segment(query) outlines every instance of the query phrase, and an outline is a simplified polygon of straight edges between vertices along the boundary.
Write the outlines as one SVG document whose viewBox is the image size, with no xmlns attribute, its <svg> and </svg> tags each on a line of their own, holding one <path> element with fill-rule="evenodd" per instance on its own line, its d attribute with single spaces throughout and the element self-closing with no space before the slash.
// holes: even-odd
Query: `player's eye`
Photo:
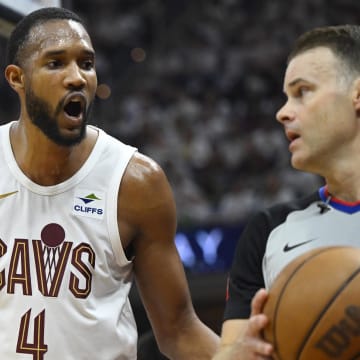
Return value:
<svg viewBox="0 0 360 360">
<path fill-rule="evenodd" d="M 47 67 L 50 69 L 54 69 L 59 68 L 62 64 L 63 63 L 59 60 L 52 60 L 48 62 L 47 63 Z"/>
<path fill-rule="evenodd" d="M 82 64 L 82 68 L 86 70 L 90 70 L 94 68 L 94 61 L 89 59 L 87 60 L 85 60 Z"/>
</svg>

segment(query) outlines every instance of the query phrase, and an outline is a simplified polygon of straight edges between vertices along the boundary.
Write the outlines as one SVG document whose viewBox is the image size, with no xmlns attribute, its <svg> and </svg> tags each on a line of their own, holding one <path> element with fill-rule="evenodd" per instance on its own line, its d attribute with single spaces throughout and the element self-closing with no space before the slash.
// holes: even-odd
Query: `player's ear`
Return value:
<svg viewBox="0 0 360 360">
<path fill-rule="evenodd" d="M 25 88 L 24 87 L 24 76 L 23 71 L 19 66 L 12 64 L 11 64 L 6 67 L 5 72 L 5 76 L 10 86 L 17 92 L 21 89 Z"/>
<path fill-rule="evenodd" d="M 353 92 L 352 94 L 352 98 L 355 110 L 360 117 L 360 77 L 358 77 L 354 82 Z"/>
</svg>

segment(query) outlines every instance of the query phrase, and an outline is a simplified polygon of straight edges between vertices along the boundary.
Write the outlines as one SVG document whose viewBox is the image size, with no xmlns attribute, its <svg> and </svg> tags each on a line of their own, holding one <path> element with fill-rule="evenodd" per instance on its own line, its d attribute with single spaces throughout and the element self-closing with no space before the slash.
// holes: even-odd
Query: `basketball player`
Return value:
<svg viewBox="0 0 360 360">
<path fill-rule="evenodd" d="M 218 336 L 200 321 L 194 311 L 182 265 L 173 241 L 176 224 L 175 206 L 170 186 L 161 168 L 151 159 L 108 135 L 100 129 L 87 124 L 97 85 L 94 50 L 89 36 L 81 20 L 76 14 L 61 8 L 44 8 L 30 14 L 18 23 L 9 40 L 5 76 L 20 101 L 20 118 L 0 127 L 0 281 L 0 358 L 8 360 L 90 360 L 136 359 L 137 331 L 128 295 L 134 276 L 161 351 L 171 359 L 211 359 L 218 344 Z M 122 121 L 114 115 L 114 121 Z"/>
<path fill-rule="evenodd" d="M 270 359 L 273 351 L 272 345 L 263 341 L 260 335 L 268 320 L 262 311 L 267 298 L 267 290 L 282 268 L 297 256 L 314 248 L 334 245 L 359 246 L 360 217 L 360 27 L 353 25 L 340 26 L 320 28 L 307 32 L 298 39 L 289 58 L 284 80 L 284 91 L 287 97 L 287 101 L 277 114 L 277 120 L 283 125 L 285 134 L 288 139 L 292 166 L 297 169 L 317 174 L 323 177 L 326 185 L 306 198 L 287 204 L 280 204 L 259 213 L 250 221 L 238 244 L 228 282 L 228 293 L 223 324 L 220 349 L 214 360 L 227 359 Z"/>
</svg>

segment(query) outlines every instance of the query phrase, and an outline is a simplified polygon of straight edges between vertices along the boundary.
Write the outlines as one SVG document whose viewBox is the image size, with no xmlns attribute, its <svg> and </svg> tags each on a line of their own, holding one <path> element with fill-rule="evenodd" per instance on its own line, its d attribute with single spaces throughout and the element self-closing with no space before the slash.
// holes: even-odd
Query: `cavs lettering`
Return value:
<svg viewBox="0 0 360 360">
<path fill-rule="evenodd" d="M 58 223 L 48 224 L 42 229 L 40 239 L 33 240 L 18 238 L 14 239 L 13 248 L 10 250 L 3 239 L 0 239 L 0 258 L 8 254 L 10 258 L 8 269 L 0 269 L 0 293 L 5 291 L 9 294 L 21 294 L 25 296 L 31 296 L 37 287 L 38 291 L 45 297 L 57 297 L 61 287 L 67 287 L 74 298 L 83 299 L 87 298 L 91 291 L 93 269 L 95 268 L 95 253 L 89 244 L 81 243 L 75 247 L 71 241 L 65 241 L 65 231 Z M 46 309 L 37 314 L 33 314 L 30 308 L 19 320 L 19 333 L 16 352 L 31 355 L 34 360 L 42 360 L 48 349 L 44 333 L 46 317 Z M 30 273 L 30 251 L 33 251 L 34 266 L 37 274 Z M 68 283 L 64 283 L 64 273 L 67 268 L 71 269 Z M 33 328 L 33 335 L 29 334 L 29 328 Z"/>
</svg>

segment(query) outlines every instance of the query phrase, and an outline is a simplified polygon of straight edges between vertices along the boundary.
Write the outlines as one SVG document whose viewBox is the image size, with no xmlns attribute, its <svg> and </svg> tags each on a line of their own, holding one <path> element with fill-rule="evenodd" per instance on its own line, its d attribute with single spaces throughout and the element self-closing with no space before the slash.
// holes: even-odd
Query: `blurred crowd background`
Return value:
<svg viewBox="0 0 360 360">
<path fill-rule="evenodd" d="M 276 112 L 285 100 L 282 84 L 287 55 L 296 37 L 302 32 L 315 26 L 343 23 L 358 23 L 360 16 L 360 2 L 353 0 L 250 1 L 244 0 L 199 0 L 193 1 L 167 0 L 74 0 L 66 3 L 85 19 L 97 53 L 97 67 L 100 85 L 94 108 L 92 122 L 127 143 L 137 146 L 139 150 L 152 157 L 163 167 L 173 188 L 177 205 L 179 224 L 182 228 L 195 225 L 230 224 L 242 222 L 255 210 L 279 201 L 290 200 L 316 189 L 323 182 L 318 177 L 290 169 L 288 145 L 280 125 L 275 120 Z M 6 122 L 17 117 L 17 100 L 0 77 L 0 122 Z M 1 39 L 0 51 L 4 51 L 5 40 Z"/>
</svg>

